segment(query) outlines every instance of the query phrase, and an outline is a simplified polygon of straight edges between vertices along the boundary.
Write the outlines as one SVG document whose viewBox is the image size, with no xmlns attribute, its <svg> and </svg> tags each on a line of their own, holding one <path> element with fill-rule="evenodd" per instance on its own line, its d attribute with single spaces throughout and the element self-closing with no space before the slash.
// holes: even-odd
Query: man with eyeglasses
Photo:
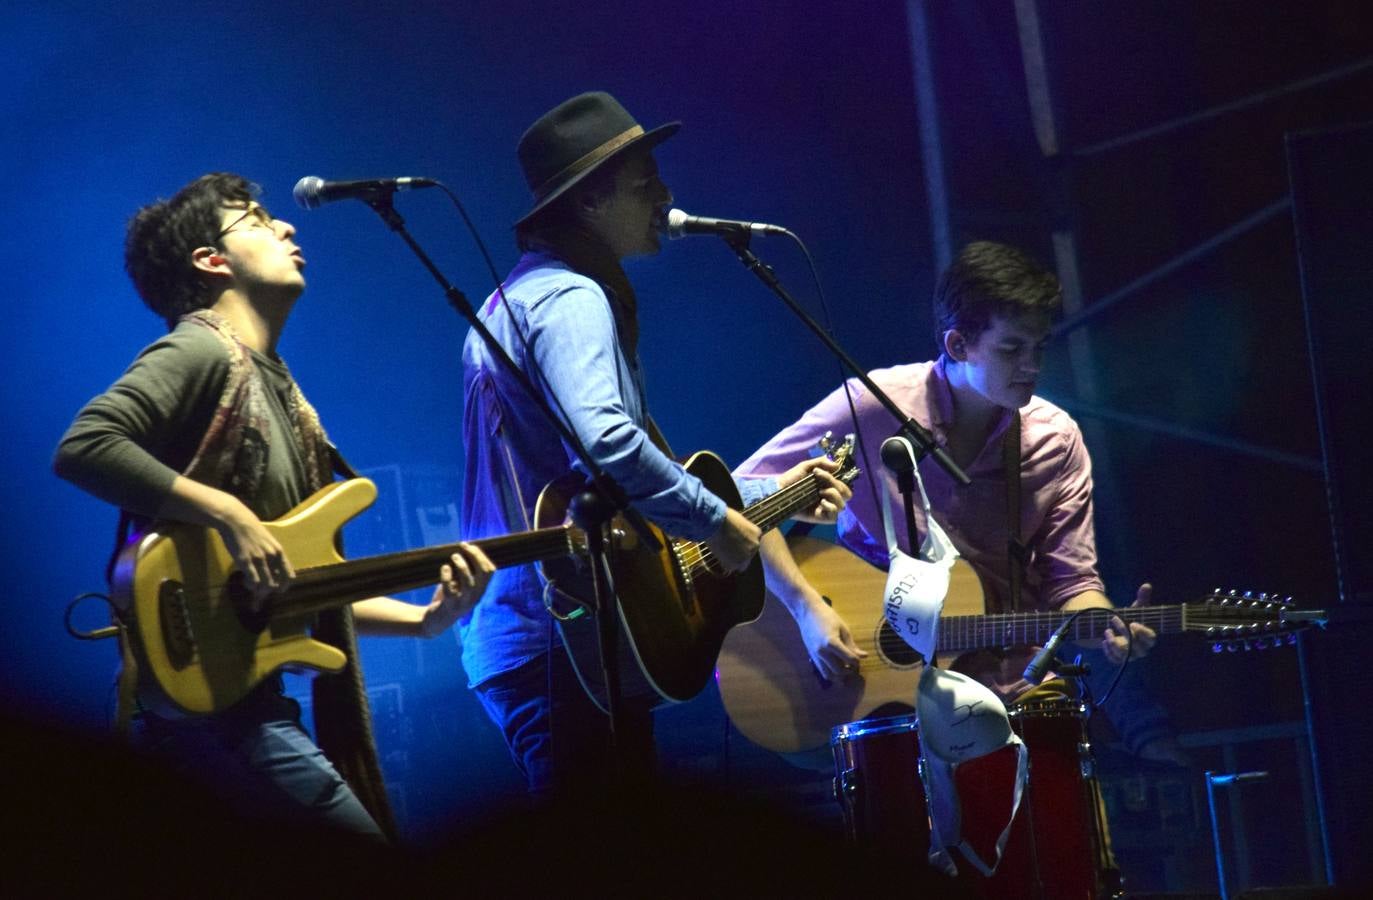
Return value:
<svg viewBox="0 0 1373 900">
<path fill-rule="evenodd" d="M 167 519 L 217 530 L 259 605 L 289 584 L 295 574 L 284 547 L 262 523 L 287 513 L 346 469 L 276 349 L 288 317 L 305 287 L 303 256 L 288 222 L 274 219 L 255 199 L 257 188 L 238 175 L 212 172 L 195 180 L 169 199 L 141 208 L 127 225 L 125 267 L 144 303 L 166 321 L 170 333 L 146 347 L 114 385 L 84 406 L 62 439 L 53 464 L 57 475 L 122 509 L 121 542 L 130 527 Z M 172 718 L 141 708 L 133 718 L 135 744 L 162 757 L 177 773 L 206 782 L 240 813 L 307 822 L 377 838 L 392 830 L 357 665 L 355 630 L 376 634 L 431 637 L 444 631 L 479 598 L 494 567 L 479 549 L 466 544 L 436 576 L 439 585 L 425 607 L 379 596 L 318 617 L 315 637 L 336 644 L 352 659 L 342 674 L 315 679 L 314 717 L 329 757 L 304 733 L 298 704 L 283 695 L 280 676 L 269 678 L 234 705 L 207 716 Z"/>
</svg>

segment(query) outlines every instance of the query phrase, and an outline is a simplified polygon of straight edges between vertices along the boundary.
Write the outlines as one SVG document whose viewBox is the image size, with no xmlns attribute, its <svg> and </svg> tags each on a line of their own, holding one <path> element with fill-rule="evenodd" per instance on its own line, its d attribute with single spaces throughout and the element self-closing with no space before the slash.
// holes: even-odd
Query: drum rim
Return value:
<svg viewBox="0 0 1373 900">
<path fill-rule="evenodd" d="M 915 713 L 897 716 L 866 718 L 835 726 L 831 734 L 831 746 L 866 736 L 911 731 L 918 731 L 918 719 Z"/>
</svg>

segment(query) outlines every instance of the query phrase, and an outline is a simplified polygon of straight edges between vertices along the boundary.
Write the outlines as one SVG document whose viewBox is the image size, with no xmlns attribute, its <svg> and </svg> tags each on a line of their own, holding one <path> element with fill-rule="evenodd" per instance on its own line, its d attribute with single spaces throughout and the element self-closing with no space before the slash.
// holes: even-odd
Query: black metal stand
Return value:
<svg viewBox="0 0 1373 900">
<path fill-rule="evenodd" d="M 907 416 L 868 376 L 865 372 L 790 295 L 781 285 L 772 269 L 761 261 L 749 248 L 750 234 L 745 228 L 722 235 L 722 239 L 731 247 L 747 269 L 752 272 L 802 320 L 849 372 L 855 376 L 897 421 L 901 432 L 914 441 L 921 457 L 928 453 L 958 484 L 967 485 L 970 479 L 945 451 L 937 445 L 931 433 L 911 417 Z"/>
<path fill-rule="evenodd" d="M 919 548 L 914 512 L 915 466 L 914 451 L 907 438 L 902 435 L 897 435 L 884 441 L 881 448 L 881 457 L 885 466 L 896 475 L 898 489 L 902 496 L 906 523 L 908 545 L 905 551 L 913 558 L 919 558 Z"/>
<path fill-rule="evenodd" d="M 440 286 L 449 303 L 475 330 L 500 365 L 515 379 L 567 445 L 571 447 L 589 474 L 587 490 L 575 498 L 572 504 L 572 519 L 586 532 L 590 554 L 598 630 L 611 724 L 611 745 L 616 747 L 620 730 L 620 684 L 618 666 L 617 603 L 605 550 L 604 535 L 606 524 L 620 512 L 650 552 L 657 552 L 662 546 L 640 514 L 631 507 L 622 489 L 594 460 L 577 437 L 482 322 L 466 296 L 447 279 L 405 228 L 404 220 L 392 203 L 395 187 L 380 190 L 364 200 L 406 244 Z"/>
<path fill-rule="evenodd" d="M 599 492 L 589 489 L 573 497 L 570 507 L 571 518 L 587 535 L 602 673 L 606 697 L 606 710 L 611 724 L 610 749 L 613 770 L 619 770 L 623 716 L 619 661 L 619 619 L 616 604 L 617 597 L 604 538 L 607 526 L 617 511 Z"/>
</svg>

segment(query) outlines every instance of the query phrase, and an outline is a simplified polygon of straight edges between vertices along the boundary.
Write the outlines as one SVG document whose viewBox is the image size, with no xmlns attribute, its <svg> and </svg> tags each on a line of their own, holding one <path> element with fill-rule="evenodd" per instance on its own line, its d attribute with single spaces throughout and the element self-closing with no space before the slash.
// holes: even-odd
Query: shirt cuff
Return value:
<svg viewBox="0 0 1373 900">
<path fill-rule="evenodd" d="M 779 490 L 776 476 L 754 477 L 742 477 L 736 476 L 735 481 L 740 493 L 743 504 L 746 508 L 770 496 Z"/>
</svg>

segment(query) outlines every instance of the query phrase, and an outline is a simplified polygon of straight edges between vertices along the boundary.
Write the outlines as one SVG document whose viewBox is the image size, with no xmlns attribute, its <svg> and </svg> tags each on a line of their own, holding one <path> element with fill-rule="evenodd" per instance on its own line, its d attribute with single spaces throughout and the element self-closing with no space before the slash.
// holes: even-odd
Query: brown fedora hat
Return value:
<svg viewBox="0 0 1373 900">
<path fill-rule="evenodd" d="M 649 150 L 680 129 L 681 122 L 671 122 L 646 132 L 613 96 L 604 92 L 588 92 L 569 99 L 542 116 L 525 131 L 518 144 L 518 157 L 534 199 L 534 207 L 515 224 L 524 223 L 602 165 L 634 146 Z"/>
</svg>

